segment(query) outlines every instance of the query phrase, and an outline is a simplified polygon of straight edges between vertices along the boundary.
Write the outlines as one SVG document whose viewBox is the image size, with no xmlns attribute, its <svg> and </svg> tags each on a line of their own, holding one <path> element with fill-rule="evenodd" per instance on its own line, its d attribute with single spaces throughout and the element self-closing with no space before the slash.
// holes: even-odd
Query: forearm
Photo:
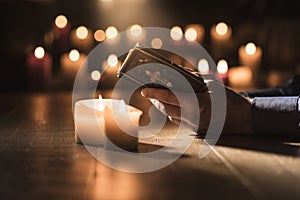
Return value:
<svg viewBox="0 0 300 200">
<path fill-rule="evenodd" d="M 291 135 L 300 134 L 300 127 L 299 129 L 300 118 L 299 97 L 294 96 L 292 97 L 254 97 L 252 103 L 251 108 L 251 112 L 252 130 L 254 133 L 265 134 L 272 134 L 283 135 L 287 134 Z"/>
</svg>

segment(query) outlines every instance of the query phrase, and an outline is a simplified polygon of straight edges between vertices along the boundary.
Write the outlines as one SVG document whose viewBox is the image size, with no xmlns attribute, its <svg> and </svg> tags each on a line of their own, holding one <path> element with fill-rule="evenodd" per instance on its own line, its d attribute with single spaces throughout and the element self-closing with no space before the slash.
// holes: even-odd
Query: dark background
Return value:
<svg viewBox="0 0 300 200">
<path fill-rule="evenodd" d="M 100 0 L 4 0 L 0 0 L 0 23 L 1 27 L 0 38 L 1 45 L 0 54 L 0 91 L 19 91 L 28 90 L 28 82 L 26 72 L 26 55 L 37 45 L 43 44 L 44 34 L 52 28 L 53 21 L 57 15 L 63 13 L 68 17 L 74 27 L 85 25 L 93 30 L 100 28 L 104 29 L 110 25 L 116 26 L 120 31 L 124 31 L 128 26 L 137 23 L 143 26 L 152 26 L 170 28 L 174 25 L 179 25 L 183 27 L 191 23 L 199 23 L 204 25 L 206 32 L 204 45 L 209 51 L 209 32 L 211 25 L 223 20 L 232 26 L 234 43 L 233 48 L 228 51 L 229 64 L 233 66 L 238 64 L 237 55 L 238 47 L 251 39 L 263 48 L 263 62 L 262 66 L 263 70 L 275 69 L 295 71 L 300 61 L 300 15 L 298 2 L 293 0 L 230 0 L 224 1 L 218 0 L 200 1 L 186 0 L 182 1 L 178 0 L 113 0 L 109 2 L 104 2 Z"/>
</svg>

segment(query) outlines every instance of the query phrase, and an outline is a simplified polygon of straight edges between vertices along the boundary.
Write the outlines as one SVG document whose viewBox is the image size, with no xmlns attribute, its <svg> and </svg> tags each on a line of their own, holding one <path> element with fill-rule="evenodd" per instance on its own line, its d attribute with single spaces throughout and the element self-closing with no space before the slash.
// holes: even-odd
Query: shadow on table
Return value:
<svg viewBox="0 0 300 200">
<path fill-rule="evenodd" d="M 291 156 L 300 156 L 300 136 L 287 137 L 271 136 L 235 136 L 232 135 L 228 136 L 223 136 L 218 140 L 217 145 L 221 146 L 225 146 L 229 147 L 246 149 L 250 150 L 266 152 Z"/>
</svg>

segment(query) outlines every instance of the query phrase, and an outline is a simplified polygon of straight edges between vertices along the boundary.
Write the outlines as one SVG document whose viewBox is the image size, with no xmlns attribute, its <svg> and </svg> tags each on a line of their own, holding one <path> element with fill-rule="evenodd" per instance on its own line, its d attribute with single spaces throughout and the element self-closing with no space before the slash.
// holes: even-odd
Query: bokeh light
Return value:
<svg viewBox="0 0 300 200">
<path fill-rule="evenodd" d="M 118 63 L 118 57 L 114 54 L 112 54 L 108 56 L 107 61 L 109 67 L 116 67 Z"/>
<path fill-rule="evenodd" d="M 186 40 L 191 42 L 196 40 L 197 38 L 197 31 L 192 27 L 188 28 L 185 32 L 185 36 Z"/>
<path fill-rule="evenodd" d="M 79 60 L 80 56 L 80 54 L 78 50 L 74 49 L 69 52 L 69 57 L 71 61 L 75 62 Z"/>
<path fill-rule="evenodd" d="M 113 39 L 117 37 L 118 33 L 118 32 L 117 28 L 113 26 L 110 26 L 106 29 L 105 34 L 106 32 L 106 37 L 109 39 Z"/>
<path fill-rule="evenodd" d="M 99 81 L 101 77 L 101 73 L 97 70 L 93 70 L 95 71 L 92 71 L 91 76 L 92 80 L 97 81 Z"/>
<path fill-rule="evenodd" d="M 226 74 L 228 70 L 228 64 L 226 60 L 225 59 L 221 59 L 221 61 L 220 59 L 217 65 L 217 69 L 218 73 L 222 74 Z"/>
<path fill-rule="evenodd" d="M 163 43 L 161 39 L 159 38 L 154 38 L 151 42 L 151 46 L 156 49 L 160 49 L 162 47 Z"/>
<path fill-rule="evenodd" d="M 171 28 L 170 34 L 171 38 L 175 41 L 177 41 L 181 40 L 183 36 L 183 32 L 181 28 L 182 27 L 176 26 L 175 26 Z"/>
<path fill-rule="evenodd" d="M 36 58 L 41 59 L 45 56 L 45 51 L 43 47 L 39 46 L 35 48 L 34 54 Z"/>
<path fill-rule="evenodd" d="M 256 47 L 254 43 L 252 42 L 250 42 L 246 45 L 245 50 L 248 55 L 254 55 L 256 51 Z"/>
<path fill-rule="evenodd" d="M 58 15 L 55 20 L 55 25 L 59 28 L 65 28 L 66 27 L 68 22 L 67 18 L 63 15 Z"/>
<path fill-rule="evenodd" d="M 130 27 L 130 31 L 131 35 L 135 37 L 139 37 L 142 33 L 142 27 L 140 25 L 136 24 L 135 24 Z"/>
<path fill-rule="evenodd" d="M 86 39 L 88 35 L 88 29 L 84 26 L 79 26 L 76 30 L 76 36 L 80 39 Z"/>
<path fill-rule="evenodd" d="M 199 60 L 198 65 L 198 71 L 201 73 L 208 73 L 209 71 L 209 66 L 208 61 L 204 58 L 203 58 Z"/>
<path fill-rule="evenodd" d="M 94 39 L 99 42 L 100 42 L 104 41 L 106 36 L 105 37 L 105 32 L 102 30 L 101 29 L 97 30 L 94 34 Z"/>
<path fill-rule="evenodd" d="M 221 22 L 217 24 L 216 29 L 216 33 L 219 35 L 225 35 L 228 31 L 228 27 L 226 23 L 222 22 Z"/>
</svg>

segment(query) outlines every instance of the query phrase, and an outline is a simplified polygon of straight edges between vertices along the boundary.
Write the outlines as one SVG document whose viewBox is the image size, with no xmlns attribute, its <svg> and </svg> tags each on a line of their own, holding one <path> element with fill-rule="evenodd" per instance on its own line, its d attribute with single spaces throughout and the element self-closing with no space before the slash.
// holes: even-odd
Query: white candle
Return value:
<svg viewBox="0 0 300 200">
<path fill-rule="evenodd" d="M 210 31 L 211 41 L 211 47 L 212 55 L 213 55 L 215 59 L 219 59 L 224 56 L 228 47 L 229 47 L 232 34 L 232 30 L 230 26 L 223 22 L 221 22 L 216 25 L 214 25 L 212 26 Z"/>
<path fill-rule="evenodd" d="M 86 58 L 86 55 L 83 53 L 79 53 L 79 51 L 75 49 L 74 49 L 67 53 L 66 53 L 62 55 L 60 60 L 63 77 L 64 79 L 63 78 L 64 84 L 65 82 L 67 86 L 73 86 L 74 81 L 78 70 Z"/>
<path fill-rule="evenodd" d="M 93 34 L 91 30 L 84 26 L 79 26 L 79 27 L 72 31 L 71 36 L 71 38 L 70 38 L 73 45 L 80 50 L 85 52 L 87 53 L 93 48 L 93 44 L 94 40 Z"/>
<path fill-rule="evenodd" d="M 107 139 L 119 147 L 128 150 L 136 149 L 138 144 L 138 127 L 141 114 L 142 116 L 142 111 L 134 107 L 125 104 L 123 100 L 109 99 L 102 99 L 100 96 L 99 99 L 93 99 L 81 100 L 76 102 L 74 111 L 75 133 L 75 142 L 81 142 L 87 145 L 101 145 L 105 146 L 107 143 Z M 99 106 L 99 102 L 103 104 L 102 106 Z"/>
<path fill-rule="evenodd" d="M 244 66 L 248 66 L 251 68 L 253 76 L 252 77 L 254 85 L 258 85 L 259 77 L 259 73 L 258 73 L 261 62 L 262 56 L 262 49 L 254 44 L 253 42 L 249 42 L 245 47 L 245 45 L 240 47 L 239 50 L 239 60 L 240 64 Z"/>
<path fill-rule="evenodd" d="M 240 64 L 244 66 L 248 66 L 252 68 L 253 69 L 258 69 L 261 63 L 262 53 L 262 49 L 254 44 L 254 43 L 251 42 L 246 45 L 240 47 L 239 50 L 239 60 Z"/>
<path fill-rule="evenodd" d="M 251 87 L 252 83 L 252 70 L 247 66 L 241 66 L 237 67 L 233 67 L 229 69 L 228 73 L 228 77 L 229 85 L 236 88 L 247 88 Z"/>
</svg>

